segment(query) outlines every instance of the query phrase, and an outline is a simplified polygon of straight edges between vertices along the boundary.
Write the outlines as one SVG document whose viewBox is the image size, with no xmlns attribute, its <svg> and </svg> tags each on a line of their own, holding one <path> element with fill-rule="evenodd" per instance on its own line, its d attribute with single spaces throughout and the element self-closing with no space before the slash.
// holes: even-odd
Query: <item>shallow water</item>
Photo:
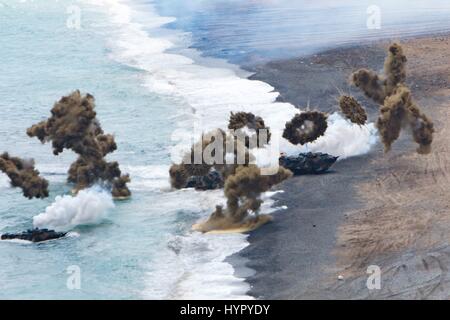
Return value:
<svg viewBox="0 0 450 320">
<path fill-rule="evenodd" d="M 248 57 L 252 47 L 262 57 L 272 57 L 273 46 L 281 48 L 280 35 L 291 29 L 282 23 L 296 20 L 295 16 L 288 19 L 279 12 L 286 12 L 286 3 L 252 1 L 244 6 L 242 1 L 226 2 L 190 2 L 193 6 L 186 8 L 175 1 L 158 1 L 157 12 L 149 1 L 43 1 L 25 2 L 0 0 L 0 7 L 0 111 L 0 149 L 18 156 L 35 158 L 38 169 L 51 183 L 50 198 L 43 200 L 28 200 L 22 197 L 20 190 L 10 188 L 5 176 L 0 174 L 0 233 L 22 231 L 32 226 L 32 218 L 46 209 L 56 197 L 70 192 L 65 173 L 76 156 L 68 150 L 59 156 L 53 156 L 50 147 L 26 136 L 25 128 L 47 117 L 52 104 L 62 95 L 77 89 L 92 93 L 96 98 L 98 116 L 106 132 L 115 134 L 119 149 L 107 158 L 119 161 L 123 171 L 131 174 L 132 199 L 117 202 L 105 219 L 94 225 L 75 227 L 76 236 L 39 244 L 16 242 L 0 242 L 0 298 L 91 298 L 95 299 L 168 298 L 246 298 L 247 285 L 242 278 L 235 277 L 233 267 L 223 260 L 247 245 L 246 235 L 221 235 L 207 236 L 189 231 L 191 225 L 209 214 L 216 204 L 224 202 L 221 191 L 197 192 L 190 190 L 170 191 L 167 171 L 171 161 L 171 147 L 177 143 L 175 137 L 191 135 L 192 123 L 202 122 L 205 129 L 225 126 L 229 111 L 248 110 L 262 115 L 273 129 L 280 129 L 286 120 L 296 112 L 294 106 L 284 103 L 273 103 L 277 95 L 267 83 L 242 79 L 243 71 L 220 60 L 202 58 L 201 54 L 224 58 L 223 50 L 232 50 L 225 57 L 235 61 Z M 366 152 L 374 142 L 372 128 L 353 127 L 335 115 L 331 119 L 330 133 L 309 149 L 327 151 L 346 157 Z M 74 4 L 82 10 L 81 30 L 66 27 L 67 9 Z M 81 271 L 81 290 L 67 289 L 67 268 L 73 265 L 79 266 Z M 260 22 L 268 17 L 282 25 L 269 27 L 266 39 L 259 34 Z M 322 21 L 323 8 L 308 8 L 318 13 L 309 17 L 310 26 Z M 351 145 L 339 145 L 339 134 L 355 136 Z M 248 39 L 233 36 L 240 27 L 246 30 Z M 274 211 L 268 193 L 263 212 Z M 229 17 L 225 34 L 218 32 L 220 23 Z M 300 151 L 291 145 L 284 144 L 283 148 Z M 238 52 L 241 45 L 249 49 L 242 54 Z M 190 50 L 190 46 L 199 47 L 201 51 Z M 315 39 L 313 33 L 305 38 Z"/>
</svg>

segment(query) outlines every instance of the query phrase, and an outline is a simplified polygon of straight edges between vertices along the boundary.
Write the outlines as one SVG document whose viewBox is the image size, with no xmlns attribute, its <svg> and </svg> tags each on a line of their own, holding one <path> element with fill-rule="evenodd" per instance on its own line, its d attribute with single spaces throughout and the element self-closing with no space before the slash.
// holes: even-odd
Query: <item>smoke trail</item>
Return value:
<svg viewBox="0 0 450 320">
<path fill-rule="evenodd" d="M 33 226 L 39 228 L 49 228 L 63 231 L 67 231 L 78 225 L 96 224 L 105 218 L 109 209 L 114 208 L 112 197 L 108 192 L 95 188 L 91 188 L 82 190 L 75 196 L 66 195 L 64 196 L 57 196 L 54 202 L 46 208 L 44 213 L 39 214 L 33 218 Z"/>
<path fill-rule="evenodd" d="M 10 179 L 12 186 L 21 188 L 24 196 L 30 199 L 35 198 L 45 198 L 49 196 L 48 186 L 48 182 L 46 179 L 39 177 L 39 171 L 34 168 L 34 159 L 24 160 L 17 157 L 12 157 L 7 153 L 3 153 L 0 157 L 0 171 L 4 172 Z"/>
</svg>

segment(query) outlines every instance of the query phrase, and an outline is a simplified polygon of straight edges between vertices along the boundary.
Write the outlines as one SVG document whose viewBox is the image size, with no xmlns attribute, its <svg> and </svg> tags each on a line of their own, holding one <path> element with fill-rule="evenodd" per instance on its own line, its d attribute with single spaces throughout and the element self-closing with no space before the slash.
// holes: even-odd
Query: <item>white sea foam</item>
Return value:
<svg viewBox="0 0 450 320">
<path fill-rule="evenodd" d="M 204 132 L 217 128 L 226 128 L 230 111 L 246 111 L 262 116 L 272 131 L 272 140 L 281 147 L 273 153 L 268 150 L 259 151 L 259 163 L 266 163 L 270 157 L 277 158 L 279 150 L 291 154 L 308 150 L 326 152 L 344 158 L 368 152 L 377 139 L 373 124 L 361 127 L 350 123 L 337 114 L 330 115 L 327 133 L 315 142 L 302 147 L 292 145 L 280 137 L 286 122 L 300 111 L 291 104 L 276 102 L 278 94 L 270 84 L 259 81 L 254 81 L 241 77 L 242 72 L 235 68 L 205 66 L 184 55 L 173 53 L 179 50 L 186 51 L 186 33 L 165 31 L 163 39 L 158 31 L 175 18 L 158 16 L 152 5 L 147 3 L 137 10 L 133 9 L 134 3 L 124 0 L 90 0 L 105 7 L 110 13 L 114 31 L 111 57 L 119 62 L 144 71 L 144 84 L 152 92 L 173 97 L 185 107 L 174 110 L 179 129 L 172 136 L 183 138 L 184 149 L 189 148 L 194 130 Z M 147 288 L 143 294 L 147 298 L 207 298 L 238 299 L 251 298 L 245 295 L 249 288 L 243 279 L 235 277 L 233 267 L 224 259 L 248 245 L 245 235 L 238 234 L 220 235 L 202 235 L 193 231 L 172 237 L 168 244 L 171 249 L 162 251 L 160 259 L 154 259 L 147 281 Z M 200 214 L 200 219 L 205 219 L 217 204 L 224 202 L 223 191 L 199 192 L 192 190 L 173 191 L 175 202 L 164 205 L 179 206 L 181 202 L 184 208 L 194 201 L 194 210 Z M 137 168 L 141 177 L 129 186 L 138 189 L 163 190 L 168 187 L 167 167 Z M 274 210 L 269 192 L 261 212 L 269 212 Z"/>
<path fill-rule="evenodd" d="M 66 235 L 66 237 L 72 238 L 76 238 L 80 237 L 80 234 L 78 232 L 72 231 L 70 233 L 69 231 Z"/>
<path fill-rule="evenodd" d="M 146 166 L 123 166 L 123 170 L 129 173 L 132 178 L 129 186 L 132 191 L 147 190 L 158 192 L 162 191 L 166 191 L 170 190 L 169 174 L 168 174 L 170 166 L 166 165 L 150 165 Z"/>
<path fill-rule="evenodd" d="M 192 231 L 170 236 L 167 240 L 167 246 L 159 251 L 153 258 L 146 280 L 146 288 L 143 294 L 143 298 L 156 299 L 252 299 L 246 294 L 249 289 L 249 285 L 245 280 L 234 275 L 235 269 L 224 259 L 249 245 L 244 234 L 207 235 Z M 174 201 L 165 204 L 167 210 L 170 211 L 171 206 L 175 207 L 182 202 L 184 211 L 195 211 L 200 215 L 200 219 L 206 219 L 216 204 L 224 204 L 223 190 L 217 190 L 206 192 L 200 192 L 190 189 L 185 189 L 172 192 Z"/>
<path fill-rule="evenodd" d="M 7 242 L 12 243 L 25 245 L 32 244 L 34 243 L 31 241 L 20 239 L 7 239 L 5 240 L 0 240 L 3 242 Z"/>
<path fill-rule="evenodd" d="M 245 293 L 251 288 L 244 278 L 235 276 L 235 270 L 226 260 L 226 258 L 248 246 L 247 235 L 241 234 L 233 234 L 209 235 L 191 231 L 187 231 L 180 234 L 170 236 L 167 240 L 167 246 L 157 252 L 157 256 L 152 256 L 152 262 L 146 280 L 146 288 L 143 294 L 143 298 L 154 299 L 253 299 Z M 164 201 L 160 206 L 162 211 L 171 212 L 177 209 L 181 203 L 184 212 L 196 212 L 199 220 L 206 219 L 214 209 L 215 205 L 225 205 L 226 200 L 223 194 L 223 190 L 201 191 L 190 189 L 181 189 L 165 194 Z M 261 209 L 261 213 L 270 213 L 284 208 L 275 206 L 274 195 L 284 191 L 272 191 L 262 194 L 264 202 Z"/>
<path fill-rule="evenodd" d="M 109 193 L 96 188 L 89 188 L 91 189 L 82 190 L 75 196 L 68 195 L 62 196 L 57 196 L 54 202 L 46 208 L 44 213 L 39 214 L 33 218 L 33 223 L 34 227 L 42 228 L 45 227 L 57 230 L 62 230 L 66 231 L 71 229 L 76 226 L 81 225 L 95 224 L 101 221 L 106 217 L 108 210 L 114 207 L 112 197 Z"/>
<path fill-rule="evenodd" d="M 249 289 L 249 285 L 241 278 L 235 277 L 233 268 L 229 263 L 223 262 L 227 257 L 245 248 L 248 244 L 246 239 L 248 235 L 238 234 L 210 235 L 205 235 L 193 232 L 183 236 L 177 236 L 172 239 L 171 246 L 175 247 L 178 263 L 182 264 L 182 268 L 183 272 L 175 283 L 170 294 L 169 298 L 184 299 L 222 299 L 225 297 L 228 299 L 249 299 L 250 297 L 246 294 Z"/>
</svg>

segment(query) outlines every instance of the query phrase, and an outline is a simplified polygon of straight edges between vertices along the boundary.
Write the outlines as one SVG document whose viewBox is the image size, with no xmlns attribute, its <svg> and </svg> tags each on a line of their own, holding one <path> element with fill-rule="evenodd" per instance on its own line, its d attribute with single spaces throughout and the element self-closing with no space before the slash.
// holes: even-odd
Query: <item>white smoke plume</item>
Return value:
<svg viewBox="0 0 450 320">
<path fill-rule="evenodd" d="M 290 155 L 296 155 L 300 152 L 304 152 L 308 151 L 315 152 L 324 152 L 335 156 L 339 156 L 341 160 L 349 157 L 361 155 L 369 152 L 372 146 L 375 145 L 378 140 L 377 130 L 372 122 L 362 126 L 354 124 L 340 116 L 339 114 L 334 113 L 328 116 L 328 127 L 325 135 L 319 138 L 315 141 L 302 146 L 295 146 L 285 140 L 281 141 L 280 150 Z"/>
<path fill-rule="evenodd" d="M 60 231 L 67 231 L 79 225 L 95 224 L 101 221 L 106 217 L 108 210 L 114 208 L 114 203 L 111 194 L 96 187 L 88 189 L 82 190 L 75 196 L 66 195 L 64 196 L 57 196 L 54 202 L 46 208 L 45 212 L 39 214 L 33 218 L 33 226 L 39 228 L 48 228 Z"/>
</svg>

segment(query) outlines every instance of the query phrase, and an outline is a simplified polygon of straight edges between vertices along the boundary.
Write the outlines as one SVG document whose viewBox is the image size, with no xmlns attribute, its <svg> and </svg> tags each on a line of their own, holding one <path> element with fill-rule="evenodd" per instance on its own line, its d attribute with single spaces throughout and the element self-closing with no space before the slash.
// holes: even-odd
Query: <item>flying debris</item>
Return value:
<svg viewBox="0 0 450 320">
<path fill-rule="evenodd" d="M 260 116 L 256 116 L 252 113 L 240 112 L 235 113 L 231 112 L 229 122 L 228 129 L 236 131 L 234 132 L 239 132 L 239 130 L 243 130 L 245 134 L 246 133 L 245 129 L 249 129 L 246 131 L 255 131 L 250 135 L 245 135 L 245 144 L 247 148 L 252 147 L 257 147 L 261 148 L 265 145 L 269 143 L 271 135 L 269 127 L 266 127 L 264 121 Z M 250 141 L 254 141 L 254 144 L 251 145 Z"/>
<path fill-rule="evenodd" d="M 406 65 L 407 59 L 403 52 L 402 47 L 398 44 L 394 43 L 389 48 L 388 55 L 385 61 L 384 68 L 384 75 L 380 76 L 373 71 L 365 69 L 361 69 L 352 74 L 352 80 L 353 84 L 362 90 L 366 96 L 372 99 L 377 103 L 381 105 L 379 117 L 376 124 L 385 148 L 385 152 L 389 151 L 393 142 L 398 139 L 401 129 L 407 127 L 411 129 L 414 141 L 419 144 L 417 151 L 420 154 L 428 154 L 431 150 L 431 145 L 433 140 L 434 126 L 432 122 L 419 108 L 412 99 L 410 89 L 405 85 L 406 73 Z"/>
<path fill-rule="evenodd" d="M 348 119 L 353 123 L 360 125 L 365 125 L 367 120 L 367 114 L 365 110 L 359 103 L 355 98 L 347 95 L 342 95 L 339 100 L 339 104 L 341 111 L 347 119 Z"/>
<path fill-rule="evenodd" d="M 34 242 L 41 242 L 49 240 L 56 239 L 63 237 L 68 233 L 64 232 L 57 232 L 53 230 L 34 228 L 36 229 L 30 229 L 24 232 L 13 234 L 15 233 L 7 233 L 1 235 L 1 240 L 9 240 L 16 239 L 29 241 Z"/>
<path fill-rule="evenodd" d="M 323 153 L 315 153 L 310 152 L 306 153 L 301 153 L 297 156 L 288 156 L 282 155 L 279 159 L 279 164 L 285 168 L 293 172 L 294 175 L 317 174 L 325 173 L 337 160 L 339 158 Z"/>
<path fill-rule="evenodd" d="M 315 141 L 319 137 L 324 135 L 327 128 L 327 115 L 324 113 L 316 111 L 307 111 L 302 113 L 295 115 L 291 120 L 286 123 L 285 129 L 282 136 L 296 146 L 298 144 L 303 145 L 307 143 Z"/>
<path fill-rule="evenodd" d="M 276 184 L 278 184 L 292 176 L 292 172 L 280 166 L 278 172 L 273 175 L 261 175 L 260 168 L 254 165 L 248 166 L 239 166 L 233 175 L 229 176 L 225 182 L 224 193 L 227 199 L 227 205 L 225 209 L 221 206 L 217 206 L 215 211 L 211 215 L 207 221 L 197 224 L 193 226 L 194 230 L 203 232 L 232 230 L 242 232 L 251 230 L 262 224 L 271 220 L 270 216 L 258 214 L 262 203 L 261 194 L 267 191 Z M 254 215 L 249 214 L 254 212 Z"/>
<path fill-rule="evenodd" d="M 32 159 L 28 160 L 23 160 L 17 157 L 12 157 L 7 153 L 0 154 L 0 171 L 4 172 L 10 179 L 12 186 L 21 188 L 24 196 L 30 199 L 35 198 L 45 198 L 49 196 L 48 185 L 49 185 L 47 180 L 39 176 L 39 171 L 34 168 L 34 162 Z"/>
<path fill-rule="evenodd" d="M 106 155 L 116 150 L 117 146 L 112 135 L 104 133 L 96 116 L 94 96 L 88 94 L 82 96 L 78 90 L 67 96 L 61 98 L 54 106 L 51 111 L 51 117 L 46 120 L 34 125 L 27 130 L 27 134 L 31 137 L 36 137 L 43 143 L 51 141 L 54 155 L 62 153 L 64 149 L 69 149 L 78 154 L 78 158 L 70 167 L 68 174 L 68 181 L 75 184 L 75 191 L 90 187 L 96 183 L 103 183 L 113 191 L 114 195 L 123 198 L 129 197 L 131 193 L 126 185 L 130 180 L 128 176 L 122 175 L 118 162 L 108 162 L 104 159 Z"/>
</svg>

